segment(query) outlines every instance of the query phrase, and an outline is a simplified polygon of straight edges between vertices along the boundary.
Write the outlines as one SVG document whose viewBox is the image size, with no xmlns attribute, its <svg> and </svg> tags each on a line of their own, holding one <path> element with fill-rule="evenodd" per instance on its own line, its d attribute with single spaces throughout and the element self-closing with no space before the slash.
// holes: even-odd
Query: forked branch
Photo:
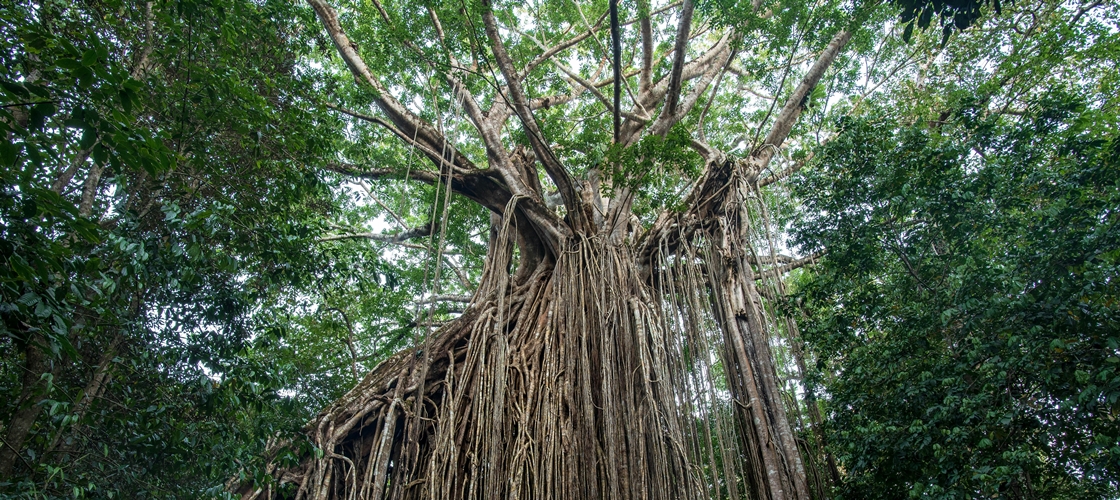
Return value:
<svg viewBox="0 0 1120 500">
<path fill-rule="evenodd" d="M 545 139 L 530 109 L 529 102 L 521 86 L 518 74 L 508 53 L 505 48 L 492 10 L 488 2 L 482 14 L 485 31 L 490 41 L 495 60 L 506 81 L 511 106 L 521 122 L 534 152 L 563 197 L 565 206 L 574 226 L 579 229 L 585 227 L 583 212 L 581 208 L 581 200 L 572 177 L 552 151 Z"/>
</svg>

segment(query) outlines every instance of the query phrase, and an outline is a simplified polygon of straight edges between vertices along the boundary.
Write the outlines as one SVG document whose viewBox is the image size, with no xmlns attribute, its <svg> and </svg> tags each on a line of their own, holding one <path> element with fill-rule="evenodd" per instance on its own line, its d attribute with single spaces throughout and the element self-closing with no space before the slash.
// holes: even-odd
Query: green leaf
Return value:
<svg viewBox="0 0 1120 500">
<path fill-rule="evenodd" d="M 4 79 L 0 79 L 0 85 L 8 94 L 21 101 L 25 101 L 31 97 L 27 89 L 21 84 Z"/>
<path fill-rule="evenodd" d="M 100 142 L 94 145 L 91 156 L 95 163 L 102 165 L 105 164 L 109 154 L 109 150 Z"/>
<path fill-rule="evenodd" d="M 22 145 L 13 143 L 9 141 L 0 141 L 0 165 L 10 168 L 14 167 Z"/>
<path fill-rule="evenodd" d="M 98 64 L 99 55 L 96 49 L 91 48 L 85 51 L 82 55 L 81 64 L 86 67 L 92 67 Z"/>
<path fill-rule="evenodd" d="M 81 138 L 79 142 L 79 147 L 83 149 L 87 149 L 92 147 L 96 141 L 98 136 L 97 132 L 93 129 L 87 126 L 83 130 Z"/>
<path fill-rule="evenodd" d="M 9 257 L 9 265 L 18 276 L 23 279 L 29 281 L 33 281 L 37 277 L 34 270 L 21 255 L 13 255 Z"/>
<path fill-rule="evenodd" d="M 52 103 L 46 102 L 44 103 L 39 103 L 31 107 L 28 120 L 30 128 L 34 130 L 41 130 L 45 124 L 46 120 L 52 116 L 57 112 L 57 107 Z"/>
</svg>

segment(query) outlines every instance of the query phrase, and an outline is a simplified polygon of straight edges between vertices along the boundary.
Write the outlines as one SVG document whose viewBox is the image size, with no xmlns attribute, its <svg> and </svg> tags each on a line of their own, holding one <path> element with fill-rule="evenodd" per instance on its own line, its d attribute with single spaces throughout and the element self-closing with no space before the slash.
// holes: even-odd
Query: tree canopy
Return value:
<svg viewBox="0 0 1120 500">
<path fill-rule="evenodd" d="M 853 2 L 705 1 L 361 2 L 44 0 L 0 5 L 0 178 L 0 495 L 19 498 L 291 496 L 464 497 L 468 488 L 551 488 L 554 496 L 636 497 L 647 491 L 710 498 L 1111 498 L 1120 486 L 1120 336 L 1118 310 L 1120 171 L 1120 8 L 1108 2 Z M 448 484 L 412 488 L 444 468 Z M 578 447 L 547 452 L 541 435 Z M 558 457 L 596 461 L 573 473 Z M 529 424 L 523 404 L 551 416 Z"/>
</svg>

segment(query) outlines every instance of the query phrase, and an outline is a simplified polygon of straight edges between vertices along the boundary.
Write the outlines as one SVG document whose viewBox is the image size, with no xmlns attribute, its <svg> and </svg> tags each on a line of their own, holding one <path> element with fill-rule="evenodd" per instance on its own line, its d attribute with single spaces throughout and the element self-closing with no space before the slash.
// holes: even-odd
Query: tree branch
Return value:
<svg viewBox="0 0 1120 500">
<path fill-rule="evenodd" d="M 755 166 L 760 170 L 766 168 L 777 150 L 784 142 L 805 107 L 806 100 L 812 91 L 852 36 L 852 31 L 845 29 L 838 33 L 831 41 L 790 96 L 767 136 L 754 154 Z"/>
<path fill-rule="evenodd" d="M 649 135 L 664 135 L 674 125 L 690 112 L 711 83 L 727 64 L 733 53 L 729 46 L 725 46 L 719 54 L 723 57 L 718 57 L 719 64 L 712 64 L 700 74 L 700 79 L 680 105 L 675 113 L 667 114 L 663 111 L 654 124 L 650 126 Z"/>
<path fill-rule="evenodd" d="M 790 271 L 815 263 L 818 259 L 822 257 L 827 253 L 827 249 L 821 249 L 801 258 L 792 261 L 777 267 L 764 270 L 759 273 L 759 278 L 772 277 L 778 277 Z"/>
<path fill-rule="evenodd" d="M 652 84 L 653 40 L 649 0 L 638 0 L 638 7 L 639 21 L 642 51 L 642 61 L 639 80 L 639 93 L 646 93 Z"/>
<path fill-rule="evenodd" d="M 787 168 L 764 178 L 760 178 L 758 181 L 758 187 L 764 187 L 768 185 L 779 181 L 789 177 L 805 166 L 814 156 L 815 152 L 811 152 L 804 159 L 795 162 Z"/>
<path fill-rule="evenodd" d="M 462 171 L 472 171 L 477 170 L 467 159 L 466 161 L 468 168 L 457 165 L 455 160 L 458 160 L 461 155 L 456 154 L 451 158 L 445 158 L 428 144 L 413 139 L 391 123 L 383 119 L 336 106 L 328 103 L 327 107 L 355 118 L 382 126 L 429 158 L 435 165 L 449 164 L 455 169 Z"/>
<path fill-rule="evenodd" d="M 574 71 L 558 61 L 552 60 L 550 62 L 569 77 L 571 81 L 576 83 L 581 87 L 591 93 L 604 105 L 609 112 L 622 116 L 637 122 L 649 122 L 648 117 L 625 111 L 620 111 L 619 106 L 620 96 L 619 79 L 615 77 L 608 79 L 603 82 L 591 82 L 581 77 Z M 614 104 L 597 88 L 599 87 L 611 84 L 612 82 L 618 92 L 614 97 Z"/>
<path fill-rule="evenodd" d="M 403 174 L 400 170 L 391 168 L 364 168 L 357 165 L 341 163 L 329 163 L 321 166 L 327 170 L 349 176 L 372 180 L 389 178 Z M 409 179 L 434 184 L 437 179 L 436 173 L 430 171 L 413 169 L 408 172 Z"/>
<path fill-rule="evenodd" d="M 692 0 L 684 0 L 674 48 L 674 58 L 671 73 L 669 79 L 669 86 L 666 98 L 666 102 L 661 114 L 663 116 L 673 116 L 676 112 L 681 90 L 683 69 L 687 52 L 687 47 L 694 6 Z"/>
<path fill-rule="evenodd" d="M 569 172 L 558 160 L 547 144 L 533 116 L 527 99 L 522 89 L 511 59 L 504 47 L 491 6 L 487 0 L 482 14 L 485 30 L 491 42 L 491 46 L 496 62 L 506 80 L 513 110 L 522 123 L 534 152 L 563 197 L 568 214 L 572 218 L 575 227 L 580 228 L 585 226 L 583 210 L 581 208 L 581 199 Z"/>
<path fill-rule="evenodd" d="M 608 16 L 605 14 L 599 18 L 594 26 L 570 39 L 564 41 L 556 45 L 546 49 L 532 60 L 526 66 L 519 74 L 519 78 L 523 79 L 528 76 L 531 71 L 546 61 L 551 59 L 557 54 L 575 45 L 593 35 L 595 31 L 601 27 L 603 20 Z"/>
<path fill-rule="evenodd" d="M 730 34 L 724 36 L 718 41 L 701 56 L 685 64 L 681 77 L 682 82 L 702 76 L 711 69 L 716 60 L 724 51 L 729 49 Z M 642 102 L 638 104 L 648 110 L 653 108 L 666 97 L 668 90 L 668 78 L 666 77 L 654 84 L 649 91 L 642 95 Z M 623 123 L 621 143 L 630 144 L 638 138 L 642 129 L 649 121 L 644 122 L 628 119 Z"/>
<path fill-rule="evenodd" d="M 595 24 L 590 26 L 586 31 L 580 33 L 572 38 L 559 43 L 553 46 L 549 47 L 531 61 L 526 66 L 519 74 L 520 79 L 524 79 L 531 71 L 559 53 L 594 35 L 594 33 L 602 29 L 603 21 L 608 18 L 608 13 L 604 13 L 597 20 Z M 649 13 L 645 18 L 648 25 L 649 18 L 655 15 L 660 14 L 679 6 L 682 2 L 676 1 Z M 621 22 L 619 26 L 627 26 L 636 23 L 642 23 L 643 17 L 638 18 Z M 652 29 L 650 35 L 651 53 L 652 55 Z"/>
<path fill-rule="evenodd" d="M 432 234 L 431 224 L 406 230 L 396 234 L 374 233 L 355 233 L 325 236 L 315 239 L 319 242 L 325 242 L 352 239 L 365 239 L 375 241 L 390 243 L 399 243 L 410 239 L 429 236 Z"/>
<path fill-rule="evenodd" d="M 468 295 L 435 295 L 419 301 L 424 304 L 431 303 L 446 302 L 471 303 L 472 297 Z"/>
<path fill-rule="evenodd" d="M 358 81 L 370 85 L 378 95 L 374 100 L 379 109 L 387 115 L 392 123 L 401 132 L 395 132 L 399 136 L 415 138 L 415 142 L 423 144 L 430 150 L 438 150 L 448 143 L 445 137 L 432 126 L 410 111 L 390 94 L 387 89 L 370 70 L 358 52 L 357 45 L 350 40 L 342 29 L 337 12 L 323 0 L 307 0 L 314 10 L 326 29 L 340 55 Z M 473 167 L 465 156 L 456 153 L 452 163 L 464 167 Z M 456 152 L 460 148 L 446 148 Z"/>
<path fill-rule="evenodd" d="M 611 44 L 613 75 L 614 80 L 613 85 L 613 140 L 616 144 L 619 140 L 621 123 L 620 110 L 621 86 L 622 80 L 621 75 L 622 71 L 621 66 L 621 37 L 618 13 L 618 0 L 608 0 L 611 25 Z"/>
<path fill-rule="evenodd" d="M 420 181 L 429 184 L 449 180 L 453 191 L 485 207 L 498 214 L 502 214 L 512 195 L 508 187 L 504 185 L 494 169 L 474 170 L 459 174 L 453 172 L 449 179 L 434 172 L 414 168 L 407 171 L 410 180 Z M 532 222 L 540 227 L 544 234 L 557 238 L 564 234 L 555 214 L 549 211 L 541 202 L 529 198 L 518 201 L 518 206 Z M 404 175 L 400 169 L 386 168 L 367 168 L 351 164 L 337 163 L 330 163 L 321 166 L 327 170 L 345 175 L 367 179 L 383 179 Z"/>
<path fill-rule="evenodd" d="M 359 373 L 357 366 L 358 358 L 354 340 L 354 332 L 352 324 L 348 315 L 341 309 L 334 307 L 326 307 L 323 311 L 334 311 L 340 314 L 345 322 L 346 327 L 348 331 L 348 335 L 346 339 L 346 343 L 351 356 L 351 368 L 352 374 L 355 380 L 360 380 Z"/>
</svg>

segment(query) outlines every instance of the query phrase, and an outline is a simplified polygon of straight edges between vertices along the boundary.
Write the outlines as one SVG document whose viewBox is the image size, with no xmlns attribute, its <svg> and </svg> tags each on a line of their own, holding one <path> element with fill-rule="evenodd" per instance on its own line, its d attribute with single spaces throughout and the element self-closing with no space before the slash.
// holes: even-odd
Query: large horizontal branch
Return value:
<svg viewBox="0 0 1120 500">
<path fill-rule="evenodd" d="M 500 214 L 505 210 L 505 205 L 511 198 L 510 190 L 498 179 L 494 170 L 486 169 L 463 173 L 451 173 L 451 191 L 486 207 L 493 212 Z M 398 168 L 371 168 L 350 164 L 335 163 L 323 165 L 323 168 L 339 174 L 366 179 L 385 179 L 403 177 L 405 172 Z M 447 177 L 431 171 L 418 168 L 412 168 L 407 170 L 409 180 L 418 180 L 422 183 L 434 185 L 440 182 L 446 182 Z M 551 213 L 539 202 L 534 204 L 530 201 L 523 201 L 521 206 L 535 215 L 536 219 Z"/>
<path fill-rule="evenodd" d="M 316 239 L 316 241 L 323 242 L 353 239 L 362 239 L 390 243 L 396 243 L 403 242 L 410 239 L 429 236 L 433 233 L 430 225 L 410 229 L 394 234 L 366 232 L 324 236 Z"/>
<path fill-rule="evenodd" d="M 424 299 L 419 302 L 424 304 L 433 303 L 452 302 L 463 303 L 470 303 L 473 297 L 469 295 L 435 295 Z"/>
<path fill-rule="evenodd" d="M 337 173 L 353 177 L 373 180 L 384 179 L 399 177 L 404 177 L 405 173 L 398 169 L 390 168 L 368 168 L 357 165 L 344 163 L 329 163 L 321 166 L 325 169 Z M 430 184 L 434 184 L 438 179 L 437 173 L 428 170 L 416 169 L 412 169 L 407 172 L 409 180 L 414 180 Z"/>
<path fill-rule="evenodd" d="M 792 262 L 798 259 L 794 258 L 794 257 L 782 254 L 777 254 L 775 255 L 760 255 L 756 258 L 752 258 L 751 260 L 753 264 L 783 264 Z"/>
<path fill-rule="evenodd" d="M 792 270 L 804 267 L 808 265 L 813 264 L 827 253 L 827 249 L 823 248 L 804 257 L 792 261 L 774 268 L 766 269 L 759 273 L 759 278 L 774 277 L 779 277 Z"/>
</svg>

